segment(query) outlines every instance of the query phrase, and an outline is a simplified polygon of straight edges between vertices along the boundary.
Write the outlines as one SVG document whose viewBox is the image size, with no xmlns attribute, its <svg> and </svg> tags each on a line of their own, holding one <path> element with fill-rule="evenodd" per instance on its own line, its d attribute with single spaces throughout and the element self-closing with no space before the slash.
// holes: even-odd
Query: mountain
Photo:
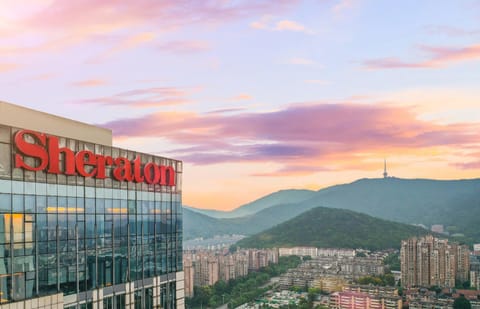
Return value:
<svg viewBox="0 0 480 309">
<path fill-rule="evenodd" d="M 228 217 L 228 213 L 230 212 L 225 211 L 210 209 L 202 209 L 189 206 L 185 205 L 183 205 L 184 209 L 188 209 L 191 211 L 214 218 L 223 218 Z"/>
<path fill-rule="evenodd" d="M 281 204 L 270 208 L 267 208 L 255 214 L 238 218 L 229 218 L 223 219 L 213 218 L 199 213 L 188 208 L 183 208 L 184 232 L 184 239 L 190 239 L 200 237 L 209 238 L 216 235 L 231 234 L 252 235 L 259 232 L 290 219 L 292 217 L 305 211 L 306 207 L 296 207 L 298 204 Z"/>
<path fill-rule="evenodd" d="M 223 211 L 204 209 L 189 207 L 188 208 L 193 211 L 216 218 L 233 218 L 242 217 L 254 214 L 262 210 L 279 204 L 296 203 L 306 200 L 314 196 L 316 192 L 309 190 L 302 190 L 290 189 L 288 190 L 281 190 L 267 195 L 263 197 L 241 206 L 231 211 Z"/>
<path fill-rule="evenodd" d="M 183 236 L 184 240 L 197 238 L 202 237 L 207 238 L 212 237 L 216 235 L 231 234 L 235 233 L 231 226 L 229 226 L 218 219 L 214 218 L 198 213 L 187 208 L 183 208 Z"/>
<path fill-rule="evenodd" d="M 472 241 L 480 242 L 480 229 L 478 229 L 478 218 L 480 218 L 480 179 L 460 180 L 440 180 L 386 178 L 388 179 L 362 179 L 352 183 L 333 186 L 317 191 L 282 190 L 246 205 L 270 205 L 257 212 L 243 217 L 211 220 L 214 218 L 195 217 L 204 219 L 197 221 L 193 218 L 189 221 L 197 226 L 191 227 L 185 222 L 185 236 L 198 237 L 211 237 L 216 233 L 227 234 L 235 233 L 246 235 L 252 235 L 290 219 L 310 209 L 320 206 L 334 208 L 348 209 L 380 218 L 410 224 L 416 223 L 428 226 L 435 224 L 442 224 L 452 233 L 463 233 Z M 251 206 L 246 208 L 250 212 L 254 212 L 255 208 Z M 184 213 L 185 221 L 189 220 L 188 215 Z"/>
<path fill-rule="evenodd" d="M 401 179 L 397 178 L 389 178 L 385 179 L 362 179 L 349 184 L 333 186 L 319 191 L 311 199 L 301 202 L 301 205 L 314 207 L 318 205 L 334 208 L 348 209 L 380 218 L 406 223 L 419 223 L 429 226 L 435 224 L 442 224 L 450 228 L 452 232 L 464 233 L 470 237 L 480 240 L 480 231 L 477 227 L 479 221 L 474 219 L 480 217 L 480 179 L 458 180 Z"/>
<path fill-rule="evenodd" d="M 358 248 L 377 250 L 400 247 L 401 240 L 414 236 L 428 234 L 427 230 L 414 226 L 401 223 L 383 220 L 349 210 L 320 207 L 316 207 L 294 218 L 265 231 L 237 242 L 237 246 L 248 248 L 262 248 L 279 247 L 300 246 Z"/>
</svg>

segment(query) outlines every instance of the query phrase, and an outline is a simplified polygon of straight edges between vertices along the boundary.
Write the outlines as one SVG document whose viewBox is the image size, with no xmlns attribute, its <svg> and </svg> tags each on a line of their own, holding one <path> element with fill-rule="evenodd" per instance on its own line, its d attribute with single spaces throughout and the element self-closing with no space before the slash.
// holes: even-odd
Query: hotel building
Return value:
<svg viewBox="0 0 480 309">
<path fill-rule="evenodd" d="M 184 282 L 182 262 L 182 223 L 181 194 L 182 162 L 129 150 L 112 147 L 112 131 L 25 108 L 0 102 L 0 309 L 7 308 L 184 308 Z"/>
</svg>

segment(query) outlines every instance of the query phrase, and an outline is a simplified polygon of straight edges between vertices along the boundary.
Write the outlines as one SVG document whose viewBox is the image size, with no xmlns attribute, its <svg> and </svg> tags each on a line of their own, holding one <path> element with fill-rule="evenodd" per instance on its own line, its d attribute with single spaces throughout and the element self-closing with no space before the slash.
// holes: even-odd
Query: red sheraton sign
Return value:
<svg viewBox="0 0 480 309">
<path fill-rule="evenodd" d="M 31 171 L 40 171 L 44 170 L 48 173 L 70 175 L 80 175 L 84 177 L 91 177 L 99 179 L 104 179 L 110 176 L 106 175 L 106 166 L 113 166 L 112 178 L 121 181 L 133 182 L 171 186 L 175 186 L 175 170 L 170 166 L 158 165 L 152 162 L 143 164 L 139 155 L 132 161 L 124 157 L 113 158 L 109 156 L 95 154 L 91 151 L 87 150 L 83 150 L 75 153 L 70 149 L 66 147 L 59 148 L 59 138 L 29 130 L 22 130 L 15 133 L 14 142 L 17 148 L 20 153 L 15 154 L 15 167 L 25 169 Z M 32 157 L 39 161 L 38 165 L 32 166 L 25 162 L 23 156 Z M 34 139 L 34 143 L 27 142 L 25 138 L 27 135 Z M 60 155 L 64 154 L 64 164 L 60 167 Z"/>
</svg>

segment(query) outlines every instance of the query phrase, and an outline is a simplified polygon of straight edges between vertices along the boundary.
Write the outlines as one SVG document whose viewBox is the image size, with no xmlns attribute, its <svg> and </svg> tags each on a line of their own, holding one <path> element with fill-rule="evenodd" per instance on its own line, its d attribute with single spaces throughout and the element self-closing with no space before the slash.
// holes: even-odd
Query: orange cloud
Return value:
<svg viewBox="0 0 480 309">
<path fill-rule="evenodd" d="M 290 31 L 305 32 L 307 31 L 306 27 L 297 22 L 289 20 L 281 20 L 276 23 L 275 30 L 282 31 Z"/>
<path fill-rule="evenodd" d="M 231 98 L 231 101 L 240 101 L 247 100 L 251 100 L 254 98 L 250 95 L 245 93 L 241 93 L 243 94 L 240 94 Z"/>
<path fill-rule="evenodd" d="M 18 68 L 18 66 L 17 64 L 9 63 L 0 63 L 0 73 L 8 72 L 14 70 Z"/>
</svg>

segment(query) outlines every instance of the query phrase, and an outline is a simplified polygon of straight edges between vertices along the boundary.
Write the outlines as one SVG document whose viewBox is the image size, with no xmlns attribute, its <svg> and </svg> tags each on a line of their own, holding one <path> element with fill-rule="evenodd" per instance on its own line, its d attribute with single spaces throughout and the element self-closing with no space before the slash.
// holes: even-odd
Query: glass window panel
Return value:
<svg viewBox="0 0 480 309">
<path fill-rule="evenodd" d="M 25 299 L 25 274 L 23 273 L 17 273 L 12 276 L 12 281 L 13 292 L 12 299 L 16 301 Z"/>
<path fill-rule="evenodd" d="M 86 215 L 86 237 L 89 238 L 93 238 L 95 235 L 95 215 L 91 214 L 87 214 L 89 215 Z"/>
<path fill-rule="evenodd" d="M 57 178 L 56 174 L 49 174 L 49 173 L 45 176 L 47 176 L 47 183 L 52 184 L 56 184 L 57 182 Z M 52 190 L 48 192 L 56 192 L 56 187 L 51 186 L 50 188 Z"/>
<path fill-rule="evenodd" d="M 66 184 L 67 182 L 67 176 L 62 174 L 59 174 L 57 177 L 59 185 L 60 184 Z"/>
<path fill-rule="evenodd" d="M 47 211 L 50 210 L 52 210 L 56 208 L 57 206 L 57 197 L 55 196 L 48 196 L 47 201 Z"/>
<path fill-rule="evenodd" d="M 11 210 L 11 194 L 6 194 L 0 193 L 0 212 L 10 212 Z"/>
<path fill-rule="evenodd" d="M 77 202 L 75 197 L 68 197 L 67 200 L 67 205 L 69 209 L 69 211 L 72 210 L 73 212 L 73 209 L 71 209 L 76 207 L 76 202 Z"/>
<path fill-rule="evenodd" d="M 104 213 L 105 211 L 105 199 L 101 198 L 97 199 L 96 200 L 96 213 Z"/>
<path fill-rule="evenodd" d="M 23 180 L 23 169 L 17 168 L 13 168 L 12 174 L 12 178 L 16 180 Z"/>
<path fill-rule="evenodd" d="M 85 212 L 88 213 L 95 213 L 95 199 L 93 198 L 86 198 L 85 201 Z"/>
<path fill-rule="evenodd" d="M 24 205 L 26 214 L 27 213 L 31 213 L 35 212 L 35 196 L 31 195 L 26 195 Z"/>
<path fill-rule="evenodd" d="M 20 195 L 14 194 L 12 198 L 12 212 L 15 213 L 23 213 L 24 211 L 24 206 L 23 195 Z"/>
<path fill-rule="evenodd" d="M 85 204 L 85 199 L 81 197 L 78 197 L 76 198 L 77 202 L 76 200 L 77 212 L 80 213 L 84 213 L 85 211 L 85 207 L 84 202 Z"/>
<path fill-rule="evenodd" d="M 48 251 L 48 242 L 44 241 L 41 241 L 37 243 L 38 249 L 39 254 L 46 254 Z M 42 265 L 41 263 L 40 265 Z"/>
<path fill-rule="evenodd" d="M 42 170 L 43 171 L 38 171 L 34 174 L 36 174 L 36 181 L 39 182 L 44 182 L 42 183 L 46 182 L 46 172 Z"/>
<path fill-rule="evenodd" d="M 36 196 L 36 206 L 37 212 L 43 213 L 46 212 L 47 202 L 46 196 Z"/>
<path fill-rule="evenodd" d="M 80 239 L 84 239 L 85 237 L 85 227 L 84 222 L 78 222 L 77 224 L 78 238 Z"/>
<path fill-rule="evenodd" d="M 11 166 L 10 162 L 11 154 L 11 148 L 10 144 L 8 144 L 0 143 L 0 177 L 8 178 L 11 174 Z"/>
<path fill-rule="evenodd" d="M 10 143 L 11 132 L 10 131 L 10 127 L 4 126 L 0 126 L 0 142 Z"/>
<path fill-rule="evenodd" d="M 65 197 L 58 197 L 58 206 L 61 207 L 66 208 L 67 204 L 67 198 Z"/>
</svg>

